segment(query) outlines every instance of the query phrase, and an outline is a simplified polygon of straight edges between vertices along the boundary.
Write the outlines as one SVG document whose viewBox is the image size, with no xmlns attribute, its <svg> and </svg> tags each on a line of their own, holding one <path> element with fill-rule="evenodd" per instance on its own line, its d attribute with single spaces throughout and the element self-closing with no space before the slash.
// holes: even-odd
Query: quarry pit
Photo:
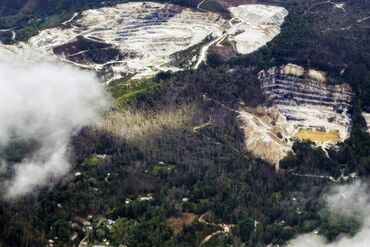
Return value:
<svg viewBox="0 0 370 247">
<path fill-rule="evenodd" d="M 325 131 L 317 130 L 303 129 L 299 129 L 299 130 L 295 136 L 297 138 L 301 140 L 308 140 L 319 143 L 320 142 L 330 142 L 335 143 L 341 140 L 338 132 L 337 130 Z"/>
<path fill-rule="evenodd" d="M 56 56 L 63 61 L 85 69 L 97 71 L 104 81 L 108 81 L 129 76 L 135 78 L 150 77 L 161 71 L 176 71 L 184 69 L 198 68 L 200 64 L 206 62 L 208 50 L 212 46 L 222 46 L 221 41 L 226 39 L 236 43 L 236 53 L 246 54 L 254 51 L 273 39 L 280 31 L 280 27 L 288 13 L 286 9 L 280 7 L 256 4 L 244 5 L 228 8 L 233 19 L 229 20 L 217 13 L 187 8 L 172 4 L 163 4 L 151 2 L 131 2 L 108 7 L 87 10 L 80 13 L 75 13 L 71 19 L 65 22 L 58 27 L 44 30 L 24 43 L 19 43 L 13 46 L 17 49 L 23 49 L 29 47 L 36 48 Z M 185 60 L 180 63 L 176 61 L 179 57 Z"/>
<path fill-rule="evenodd" d="M 287 64 L 277 67 L 273 67 L 267 70 L 261 71 L 258 76 L 263 93 L 267 96 L 271 106 L 259 107 L 258 114 L 256 113 L 256 109 L 242 107 L 240 116 L 241 124 L 245 132 L 246 144 L 246 148 L 256 155 L 272 163 L 277 165 L 282 158 L 290 151 L 294 141 L 301 140 L 306 140 L 314 142 L 317 146 L 327 147 L 343 141 L 348 138 L 351 126 L 351 112 L 353 93 L 348 84 L 336 84 L 328 83 L 327 76 L 325 72 L 312 69 L 306 69 L 298 65 L 292 64 Z M 271 138 L 260 138 L 266 135 L 267 130 Z M 255 123 L 256 118 L 261 123 L 258 128 Z"/>
</svg>

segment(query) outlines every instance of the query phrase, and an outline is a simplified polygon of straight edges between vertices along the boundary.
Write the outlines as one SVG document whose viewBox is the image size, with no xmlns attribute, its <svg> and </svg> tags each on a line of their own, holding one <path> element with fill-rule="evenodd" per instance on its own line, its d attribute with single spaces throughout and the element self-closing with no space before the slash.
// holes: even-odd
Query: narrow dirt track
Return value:
<svg viewBox="0 0 370 247">
<path fill-rule="evenodd" d="M 206 213 L 202 215 L 201 215 L 198 220 L 201 224 L 222 228 L 222 230 L 220 230 L 216 231 L 211 234 L 206 236 L 202 241 L 199 246 L 200 247 L 204 246 L 207 242 L 211 240 L 214 236 L 222 234 L 229 234 L 231 229 L 233 226 L 234 225 L 222 224 L 216 224 L 208 222 L 205 220 L 205 216 L 208 214 Z"/>
</svg>

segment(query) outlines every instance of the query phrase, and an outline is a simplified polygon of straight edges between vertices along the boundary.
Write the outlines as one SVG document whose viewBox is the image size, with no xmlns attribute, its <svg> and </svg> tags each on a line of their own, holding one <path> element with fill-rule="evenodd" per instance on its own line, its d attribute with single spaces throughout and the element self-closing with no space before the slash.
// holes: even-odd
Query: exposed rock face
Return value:
<svg viewBox="0 0 370 247">
<path fill-rule="evenodd" d="M 350 109 L 353 96 L 351 89 L 348 84 L 334 85 L 328 85 L 325 73 L 320 71 L 309 69 L 307 70 L 297 65 L 292 64 L 288 64 L 283 66 L 271 68 L 265 71 L 261 71 L 258 76 L 261 83 L 262 89 L 272 103 L 272 107 L 261 110 L 247 108 L 241 111 L 240 117 L 246 136 L 246 148 L 256 155 L 272 163 L 277 164 L 291 148 L 293 142 L 298 139 L 308 139 L 321 146 L 332 145 L 339 141 L 344 141 L 348 136 L 351 123 Z M 274 112 L 275 117 L 271 117 L 271 112 Z"/>
<path fill-rule="evenodd" d="M 278 68 L 276 66 L 265 71 L 261 71 L 258 76 L 261 82 L 261 86 L 267 96 L 276 104 L 280 104 L 291 105 L 294 100 L 296 105 L 304 105 L 302 104 L 314 105 L 318 102 L 319 105 L 336 106 L 350 106 L 352 95 L 349 87 L 347 84 L 339 85 L 330 85 L 326 84 L 325 73 L 320 71 L 310 69 L 306 71 L 303 67 L 292 64 L 288 64 Z"/>
<path fill-rule="evenodd" d="M 247 4 L 255 4 L 259 2 L 258 0 L 218 0 L 216 1 L 220 3 L 220 4 L 226 8 L 234 6 L 237 6 Z"/>
<path fill-rule="evenodd" d="M 289 64 L 278 68 L 276 67 L 259 73 L 259 77 L 263 91 L 286 118 L 288 122 L 287 128 L 289 133 L 293 136 L 301 129 L 307 129 L 318 130 L 326 132 L 331 131 L 338 131 L 341 142 L 347 138 L 351 122 L 349 111 L 353 96 L 351 89 L 348 84 L 334 85 L 329 85 L 326 81 L 326 76 L 324 72 L 310 69 L 306 71 L 301 67 Z"/>
<path fill-rule="evenodd" d="M 268 42 L 272 40 L 276 35 L 280 33 L 280 27 L 284 21 L 284 18 L 288 15 L 288 11 L 284 8 L 280 7 L 255 4 L 250 5 L 244 5 L 229 8 L 235 20 L 240 21 L 237 25 L 240 33 L 231 39 L 236 41 L 237 51 L 242 54 L 247 54 L 252 52 L 263 46 Z M 233 20 L 229 22 L 233 23 Z"/>
<path fill-rule="evenodd" d="M 216 13 L 194 10 L 170 4 L 164 4 L 149 2 L 135 2 L 88 10 L 78 13 L 58 27 L 41 31 L 37 36 L 31 38 L 26 44 L 20 43 L 14 47 L 35 47 L 57 56 L 62 60 L 80 67 L 97 71 L 106 80 L 114 79 L 129 75 L 137 78 L 154 75 L 160 71 L 175 71 L 187 68 L 198 68 L 200 64 L 207 60 L 208 49 L 215 46 L 221 49 L 223 56 L 234 56 L 234 45 L 238 52 L 243 54 L 252 52 L 264 45 L 279 33 L 281 25 L 287 12 L 284 8 L 271 6 L 252 4 L 229 8 L 234 17 L 229 21 Z M 225 39 L 229 40 L 233 47 L 223 47 Z"/>
<path fill-rule="evenodd" d="M 367 125 L 368 132 L 370 133 L 370 113 L 364 112 L 362 114 L 366 121 Z"/>
<path fill-rule="evenodd" d="M 100 61 L 96 63 L 90 59 L 81 58 L 81 54 L 92 51 L 80 45 L 79 51 L 75 51 L 79 57 L 75 59 L 77 55 L 65 54 L 61 58 L 78 66 L 85 67 L 96 70 L 111 69 L 114 77 L 135 73 L 138 77 L 152 75 L 162 70 L 176 70 L 177 68 L 165 66 L 170 62 L 170 55 L 200 43 L 209 36 L 220 36 L 227 25 L 227 21 L 217 14 L 195 11 L 175 5 L 147 2 L 119 4 L 114 7 L 106 7 L 84 11 L 62 27 L 45 30 L 28 41 L 30 45 L 52 51 L 54 47 L 67 46 L 73 47 L 73 43 L 77 41 L 77 37 L 83 37 L 84 41 L 99 42 L 104 46 L 114 47 L 119 53 L 111 51 L 103 54 L 108 59 L 95 59 Z"/>
</svg>

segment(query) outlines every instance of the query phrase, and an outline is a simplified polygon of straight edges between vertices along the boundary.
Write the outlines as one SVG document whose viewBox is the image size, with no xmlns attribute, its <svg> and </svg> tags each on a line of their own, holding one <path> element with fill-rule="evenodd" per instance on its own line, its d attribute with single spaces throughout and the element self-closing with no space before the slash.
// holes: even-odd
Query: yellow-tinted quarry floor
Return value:
<svg viewBox="0 0 370 247">
<path fill-rule="evenodd" d="M 296 138 L 303 140 L 310 140 L 314 142 L 338 142 L 340 139 L 339 133 L 336 131 L 332 131 L 326 132 L 324 131 L 314 130 L 300 129 L 296 135 Z"/>
</svg>

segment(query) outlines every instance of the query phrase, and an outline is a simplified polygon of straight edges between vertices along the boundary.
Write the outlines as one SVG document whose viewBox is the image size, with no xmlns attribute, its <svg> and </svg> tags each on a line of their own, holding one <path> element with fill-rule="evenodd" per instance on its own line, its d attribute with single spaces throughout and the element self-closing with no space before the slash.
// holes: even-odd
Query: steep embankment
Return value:
<svg viewBox="0 0 370 247">
<path fill-rule="evenodd" d="M 259 73 L 259 78 L 263 92 L 269 99 L 274 106 L 255 109 L 247 108 L 243 108 L 240 119 L 246 135 L 246 147 L 256 155 L 276 164 L 280 161 L 291 148 L 292 144 L 295 140 L 309 140 L 323 146 L 332 145 L 339 141 L 343 141 L 348 138 L 351 121 L 350 111 L 353 94 L 348 84 L 333 85 L 328 83 L 324 72 L 311 69 L 307 69 L 293 64 L 289 64 L 278 67 L 274 67 Z"/>
<path fill-rule="evenodd" d="M 363 118 L 364 117 L 367 124 L 367 128 L 369 133 L 370 131 L 370 113 L 365 112 L 361 113 L 363 114 Z"/>
<path fill-rule="evenodd" d="M 117 78 L 123 75 L 134 74 L 138 77 L 152 75 L 162 70 L 178 70 L 170 65 L 170 55 L 198 44 L 210 36 L 220 36 L 225 27 L 226 21 L 218 15 L 213 13 L 200 12 L 174 5 L 143 2 L 145 3 L 134 3 L 120 4 L 114 7 L 109 7 L 84 11 L 80 16 L 73 19 L 62 27 L 42 31 L 39 35 L 30 39 L 29 44 L 49 51 L 58 50 L 57 54 L 64 60 L 79 66 L 99 71 L 104 71 L 108 74 L 107 78 Z M 83 45 L 72 53 L 69 47 L 76 47 L 76 42 L 90 43 L 89 49 L 84 49 Z M 97 43 L 103 44 L 103 49 L 96 49 Z M 105 59 L 91 59 L 94 57 L 105 57 Z M 106 51 L 109 45 L 109 52 Z"/>
<path fill-rule="evenodd" d="M 284 18 L 288 15 L 288 11 L 281 7 L 262 5 L 254 4 L 256 5 L 244 5 L 228 8 L 238 23 L 238 34 L 229 39 L 236 42 L 237 51 L 242 54 L 248 54 L 258 49 L 273 39 L 276 35 L 280 33 L 280 27 L 284 21 Z M 232 21 L 230 25 L 234 25 Z"/>
<path fill-rule="evenodd" d="M 41 31 L 37 36 L 33 37 L 25 44 L 21 43 L 17 47 L 27 47 L 32 46 L 56 55 L 62 60 L 77 66 L 97 71 L 107 80 L 114 79 L 129 75 L 137 78 L 153 75 L 161 71 L 175 71 L 187 68 L 192 68 L 196 69 L 207 60 L 208 50 L 215 46 L 222 47 L 222 42 L 226 40 L 236 43 L 237 52 L 245 54 L 254 51 L 265 44 L 278 34 L 287 12 L 284 8 L 264 5 L 244 5 L 230 8 L 233 18 L 228 21 L 222 16 L 218 14 L 201 10 L 194 10 L 170 4 L 162 4 L 150 2 L 120 4 L 112 7 L 87 10 L 80 13 L 76 13 L 59 27 Z"/>
</svg>

